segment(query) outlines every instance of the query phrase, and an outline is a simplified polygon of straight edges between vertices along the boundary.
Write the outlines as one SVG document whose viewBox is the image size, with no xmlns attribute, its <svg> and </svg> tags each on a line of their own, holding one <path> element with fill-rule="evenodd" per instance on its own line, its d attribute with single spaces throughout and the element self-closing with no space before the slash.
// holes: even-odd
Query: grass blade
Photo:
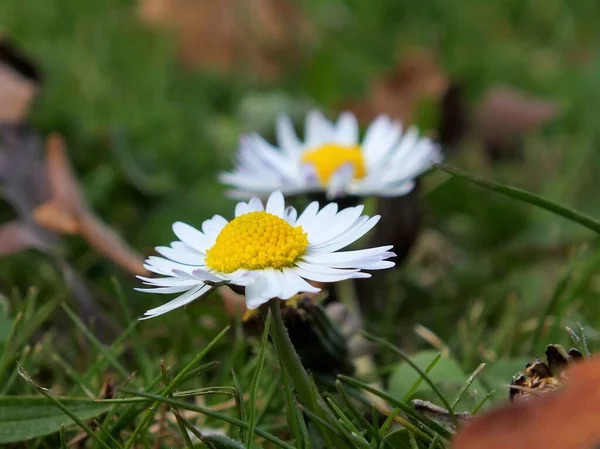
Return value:
<svg viewBox="0 0 600 449">
<path fill-rule="evenodd" d="M 246 405 L 244 399 L 244 391 L 234 368 L 231 369 L 232 375 L 235 388 L 235 398 L 236 404 L 239 410 L 239 416 L 242 421 L 247 422 Z M 241 434 L 242 440 L 246 440 L 247 436 L 246 429 L 241 429 Z"/>
<path fill-rule="evenodd" d="M 248 425 L 249 423 L 246 445 L 247 449 L 251 449 L 253 432 L 256 424 L 256 402 L 261 374 L 263 369 L 266 349 L 268 341 L 269 331 L 272 318 L 270 311 L 269 311 L 266 318 L 264 328 L 258 360 L 258 364 L 251 382 L 249 405 L 249 416 Z"/>
<path fill-rule="evenodd" d="M 160 396 L 155 396 L 158 398 L 168 395 L 196 366 L 206 355 L 221 339 L 229 330 L 229 325 L 224 330 L 219 333 L 205 348 L 193 358 L 161 392 Z M 139 434 L 144 430 L 150 422 L 154 413 L 154 407 L 159 404 L 157 399 L 154 404 L 148 410 L 126 443 L 125 448 L 128 449 L 132 447 Z"/>
<path fill-rule="evenodd" d="M 172 407 L 170 408 L 176 419 L 177 424 L 184 440 L 184 441 L 188 448 L 193 448 L 193 444 L 187 431 L 185 425 L 184 421 L 176 407 Z M 164 360 L 161 360 L 161 374 L 163 382 L 165 387 L 169 384 L 171 380 L 167 369 L 164 363 Z M 168 397 L 173 397 L 171 392 Z"/>
<path fill-rule="evenodd" d="M 221 420 L 238 427 L 248 429 L 248 424 L 240 420 L 221 413 L 186 402 L 158 395 L 122 388 L 119 391 L 144 398 L 152 399 L 156 404 L 163 403 L 203 414 Z M 280 447 L 286 449 L 295 449 L 294 447 L 280 440 L 276 437 L 259 428 L 255 428 L 254 433 Z"/>
<path fill-rule="evenodd" d="M 485 367 L 487 363 L 481 363 L 475 371 L 474 371 L 461 388 L 452 404 L 452 410 L 456 410 L 455 409 L 460 401 L 464 396 L 471 385 Z"/>
<path fill-rule="evenodd" d="M 293 393 L 290 380 L 285 370 L 282 370 L 281 377 L 283 383 L 286 406 L 287 419 L 288 425 L 295 440 L 298 447 L 298 443 L 310 444 L 310 440 L 308 437 L 308 431 L 304 432 L 303 431 L 300 426 L 304 423 L 302 415 L 298 411 L 298 409 L 294 400 Z"/>
<path fill-rule="evenodd" d="M 401 402 L 407 402 L 410 398 L 417 390 L 422 383 L 425 377 L 421 376 L 418 379 L 403 397 Z M 424 372 L 427 374 L 432 370 L 442 357 L 442 353 L 438 353 L 436 357 L 432 361 L 425 369 Z"/>
<path fill-rule="evenodd" d="M 411 417 L 434 433 L 437 433 L 447 439 L 451 438 L 452 434 L 451 432 L 436 422 L 417 411 L 412 407 L 407 404 L 400 401 L 386 393 L 373 387 L 370 385 L 347 376 L 339 375 L 338 379 L 343 382 L 355 387 L 369 392 L 383 399 L 392 405 L 398 408 L 406 414 Z M 375 408 L 376 414 L 379 412 Z"/>
<path fill-rule="evenodd" d="M 72 420 L 93 439 L 102 447 L 106 449 L 111 449 L 111 447 L 105 442 L 82 420 L 60 401 L 51 395 L 43 388 L 36 384 L 30 376 L 19 366 L 18 368 L 18 372 L 21 377 L 41 394 L 56 405 L 60 410 Z M 118 444 L 117 448 L 122 448 L 122 446 Z"/>
<path fill-rule="evenodd" d="M 509 197 L 535 206 L 546 210 L 569 220 L 577 223 L 597 233 L 600 233 L 600 222 L 582 213 L 566 207 L 551 201 L 525 190 L 505 185 L 473 175 L 463 170 L 444 164 L 435 164 L 435 167 L 455 177 L 462 179 L 491 191 L 499 193 Z"/>
<path fill-rule="evenodd" d="M 260 425 L 267 414 L 271 405 L 281 388 L 281 373 L 277 373 L 275 378 L 272 382 L 270 389 L 266 392 L 265 397 L 264 406 L 256 420 L 256 426 Z"/>
<path fill-rule="evenodd" d="M 142 372 L 145 380 L 148 381 L 153 377 L 151 370 L 152 365 L 151 364 L 150 358 L 146 350 L 146 346 L 143 344 L 137 331 L 135 329 L 131 331 L 131 341 L 134 348 L 135 357 L 138 359 L 138 366 L 142 367 Z M 126 325 L 129 326 L 135 321 L 132 317 L 127 303 L 123 289 L 116 277 L 112 277 L 111 279 L 121 311 L 126 321 Z"/>
<path fill-rule="evenodd" d="M 471 414 L 475 415 L 491 397 L 496 393 L 495 389 L 484 396 L 476 405 L 471 412 Z"/>
<path fill-rule="evenodd" d="M 433 392 L 440 398 L 440 400 L 448 411 L 455 427 L 458 427 L 458 422 L 450 404 L 447 399 L 442 393 L 437 386 L 429 377 L 426 372 L 419 367 L 412 361 L 410 357 L 397 347 L 386 340 L 375 336 L 367 332 L 363 332 L 366 338 L 375 342 L 391 350 L 398 355 L 412 367 L 416 371 L 420 374 L 424 381 L 428 383 Z"/>
<path fill-rule="evenodd" d="M 93 334 L 83 322 L 66 304 L 62 304 L 63 309 L 74 323 L 82 332 L 97 350 L 103 354 L 106 359 L 113 367 L 124 379 L 128 378 L 130 373 L 128 371 L 110 352 Z"/>
<path fill-rule="evenodd" d="M 350 411 L 356 420 L 360 422 L 364 429 L 366 429 L 379 443 L 380 435 L 376 430 L 360 412 L 351 401 L 347 393 L 344 389 L 339 379 L 335 381 L 335 386 L 338 392 L 342 398 L 346 406 Z"/>
</svg>

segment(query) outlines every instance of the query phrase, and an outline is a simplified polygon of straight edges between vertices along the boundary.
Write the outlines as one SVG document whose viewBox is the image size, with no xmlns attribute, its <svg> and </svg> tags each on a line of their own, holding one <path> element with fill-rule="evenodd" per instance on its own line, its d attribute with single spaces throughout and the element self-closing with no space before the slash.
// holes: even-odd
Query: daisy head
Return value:
<svg viewBox="0 0 600 449">
<path fill-rule="evenodd" d="M 337 251 L 356 241 L 374 227 L 380 218 L 362 215 L 363 205 L 338 211 L 338 204 L 332 203 L 320 209 L 317 202 L 311 203 L 299 216 L 293 207 L 285 207 L 283 195 L 279 190 L 271 194 L 265 206 L 258 198 L 236 204 L 234 220 L 229 221 L 218 215 L 202 223 L 201 230 L 181 222 L 174 223 L 173 230 L 178 239 L 169 246 L 155 248 L 162 257 L 150 256 L 144 267 L 162 277 L 137 277 L 151 288 L 138 288 L 139 291 L 167 294 L 180 294 L 176 298 L 145 313 L 145 318 L 157 316 L 187 304 L 207 294 L 217 285 L 231 284 L 244 287 L 247 309 L 255 309 L 272 298 L 288 299 L 301 292 L 316 293 L 321 291 L 307 281 L 334 282 L 352 278 L 371 277 L 360 270 L 378 270 L 392 267 L 394 263 L 385 259 L 395 256 L 390 246 L 350 251 Z"/>
<path fill-rule="evenodd" d="M 405 195 L 413 189 L 417 177 L 442 159 L 439 147 L 428 138 L 420 137 L 417 128 L 410 128 L 404 132 L 400 123 L 386 116 L 379 116 L 370 124 L 361 142 L 357 119 L 352 113 L 346 112 L 341 114 L 336 123 L 331 123 L 320 111 L 312 110 L 307 114 L 304 141 L 298 139 L 289 116 L 280 116 L 276 126 L 277 147 L 272 145 L 256 133 L 242 138 L 237 156 L 237 165 L 233 172 L 222 173 L 219 180 L 233 188 L 231 195 L 238 197 L 264 196 L 275 190 L 281 190 L 286 196 L 305 193 L 325 192 L 330 199 L 345 196 L 378 196 L 389 197 Z"/>
</svg>

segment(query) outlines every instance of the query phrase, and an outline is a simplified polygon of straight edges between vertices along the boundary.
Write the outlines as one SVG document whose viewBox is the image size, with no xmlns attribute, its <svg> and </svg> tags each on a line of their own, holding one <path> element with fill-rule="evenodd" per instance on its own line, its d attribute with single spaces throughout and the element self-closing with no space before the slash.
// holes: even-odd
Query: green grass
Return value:
<svg viewBox="0 0 600 449">
<path fill-rule="evenodd" d="M 38 386 L 82 419 L 91 436 L 86 447 L 132 447 L 151 447 L 164 435 L 161 448 L 193 439 L 197 447 L 325 447 L 329 440 L 346 447 L 447 447 L 451 432 L 415 412 L 409 402 L 413 397 L 451 404 L 455 412 L 488 408 L 507 399 L 506 383 L 525 362 L 542 354 L 547 343 L 573 345 L 565 326 L 577 330 L 581 322 L 592 353 L 600 342 L 599 240 L 595 231 L 600 218 L 600 152 L 596 151 L 600 136 L 600 56 L 596 37 L 600 6 L 593 1 L 495 1 L 413 2 L 392 0 L 298 1 L 317 31 L 317 43 L 298 68 L 267 83 L 242 70 L 228 76 L 183 69 L 178 62 L 174 37 L 138 23 L 134 1 L 90 1 L 29 0 L 0 2 L 0 28 L 38 62 L 46 80 L 30 119 L 42 136 L 56 130 L 65 136 L 74 168 L 92 207 L 141 253 L 172 240 L 171 223 L 177 220 L 197 224 L 216 213 L 231 216 L 234 203 L 222 196 L 224 188 L 216 183 L 216 171 L 227 168 L 240 133 L 256 129 L 271 137 L 275 114 L 292 110 L 298 117 L 312 103 L 332 112 L 347 100 L 366 94 L 370 80 L 393 68 L 396 60 L 417 46 L 434 50 L 450 78 L 461 82 L 467 103 L 474 107 L 489 86 L 506 83 L 558 103 L 562 112 L 555 121 L 524 136 L 519 145 L 522 159 L 488 163 L 478 142 L 468 140 L 445 161 L 505 187 L 488 188 L 438 170 L 425 178 L 422 196 L 426 222 L 413 257 L 388 280 L 384 310 L 368 312 L 366 327 L 387 341 L 376 359 L 387 383 L 378 389 L 350 376 L 332 380 L 318 405 L 328 410 L 303 420 L 286 375 L 280 372 L 274 351 L 260 336 L 243 334 L 239 327 L 213 340 L 229 323 L 217 295 L 154 320 L 139 322 L 135 318 L 164 298 L 134 293 L 135 280 L 86 246 L 78 237 L 64 237 L 60 251 L 86 282 L 122 333 L 100 341 L 97 324 L 80 322 L 70 310 L 76 307 L 52 261 L 32 251 L 0 260 L 0 382 L 0 439 L 8 416 L 2 414 L 2 400 L 22 411 L 41 404 Z M 22 447 L 58 447 L 82 431 L 60 411 L 50 406 L 45 426 L 23 425 Z M 367 390 L 383 399 L 407 423 L 421 423 L 407 434 L 382 415 L 373 420 Z M 94 402 L 108 374 L 114 377 L 119 393 L 107 402 Z M 218 428 L 239 445 L 203 435 L 205 428 Z M 435 345 L 414 331 L 420 324 L 437 336 Z M 422 125 L 435 123 L 437 110 L 420 118 Z M 170 407 L 181 415 L 176 419 L 158 419 Z M 181 433 L 190 426 L 206 441 Z M 273 391 L 272 379 L 280 379 L 282 391 Z M 475 379 L 468 377 L 483 363 L 487 363 Z M 419 370 L 415 371 L 406 363 L 406 353 Z M 322 440 L 318 428 L 331 435 Z"/>
</svg>

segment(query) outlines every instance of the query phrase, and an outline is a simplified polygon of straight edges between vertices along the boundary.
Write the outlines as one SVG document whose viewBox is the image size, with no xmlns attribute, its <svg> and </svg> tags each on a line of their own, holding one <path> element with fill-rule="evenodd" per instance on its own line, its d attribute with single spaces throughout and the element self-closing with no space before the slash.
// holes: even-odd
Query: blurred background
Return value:
<svg viewBox="0 0 600 449">
<path fill-rule="evenodd" d="M 600 125 L 600 41 L 598 37 L 599 3 L 589 0 L 408 1 L 394 0 L 115 0 L 93 1 L 24 0 L 0 2 L 0 102 L 1 122 L 0 177 L 2 184 L 0 243 L 0 289 L 4 319 L 9 323 L 30 287 L 36 287 L 41 304 L 62 296 L 92 324 L 102 339 L 113 339 L 126 323 L 110 281 L 115 276 L 123 288 L 132 317 L 165 299 L 134 293 L 135 273 L 143 272 L 140 259 L 173 239 L 171 223 L 180 220 L 195 225 L 217 213 L 230 218 L 235 202 L 225 199 L 215 177 L 219 170 L 230 168 L 240 134 L 256 130 L 272 140 L 276 115 L 290 113 L 301 130 L 305 111 L 319 106 L 332 118 L 341 110 L 355 111 L 364 127 L 379 113 L 387 113 L 442 143 L 447 162 L 495 180 L 526 189 L 600 218 Z M 589 230 L 435 171 L 424 179 L 418 192 L 396 204 L 372 200 L 369 207 L 388 211 L 384 238 L 408 254 L 402 266 L 370 287 L 358 286 L 368 327 L 414 351 L 436 340 L 424 328 L 428 328 L 454 351 L 464 367 L 509 357 L 518 366 L 547 343 L 568 342 L 563 325 L 582 322 L 592 343 L 600 338 L 600 274 L 597 242 Z M 205 334 L 213 334 L 228 320 L 218 297 L 170 314 L 142 327 L 155 356 L 193 349 Z M 550 326 L 532 340 L 547 311 Z M 62 322 L 58 310 L 48 329 Z M 571 283 L 560 288 L 567 274 Z"/>
</svg>

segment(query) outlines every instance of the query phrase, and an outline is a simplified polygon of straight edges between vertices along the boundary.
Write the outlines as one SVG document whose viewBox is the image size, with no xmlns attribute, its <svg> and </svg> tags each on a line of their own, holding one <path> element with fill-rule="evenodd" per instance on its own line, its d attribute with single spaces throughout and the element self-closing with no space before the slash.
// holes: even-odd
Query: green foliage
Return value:
<svg viewBox="0 0 600 449">
<path fill-rule="evenodd" d="M 58 432 L 62 426 L 68 426 L 72 428 L 75 423 L 58 408 L 43 397 L 23 396 L 15 397 L 5 396 L 0 398 L 0 444 L 4 444 L 29 440 Z M 111 408 L 110 404 L 96 402 L 88 399 L 66 398 L 60 398 L 61 402 L 79 418 L 85 420 L 94 418 L 106 412 Z"/>
<path fill-rule="evenodd" d="M 412 387 L 422 376 L 405 361 L 398 365 L 392 373 L 389 381 L 388 392 L 396 398 L 403 398 L 408 392 L 413 391 L 407 399 L 419 398 L 429 400 L 443 406 L 438 397 L 432 390 L 429 384 L 422 382 L 416 390 L 412 391 Z M 430 380 L 440 388 L 445 397 L 452 397 L 456 395 L 461 387 L 467 380 L 469 376 L 460 366 L 458 362 L 449 356 L 441 358 L 427 374 Z M 460 409 L 471 410 L 479 395 L 486 394 L 487 390 L 477 378 L 473 383 L 471 393 L 466 397 L 470 399 L 461 403 Z M 411 360 L 419 367 L 424 370 L 437 357 L 438 353 L 434 351 L 426 350 L 411 356 Z"/>
</svg>

